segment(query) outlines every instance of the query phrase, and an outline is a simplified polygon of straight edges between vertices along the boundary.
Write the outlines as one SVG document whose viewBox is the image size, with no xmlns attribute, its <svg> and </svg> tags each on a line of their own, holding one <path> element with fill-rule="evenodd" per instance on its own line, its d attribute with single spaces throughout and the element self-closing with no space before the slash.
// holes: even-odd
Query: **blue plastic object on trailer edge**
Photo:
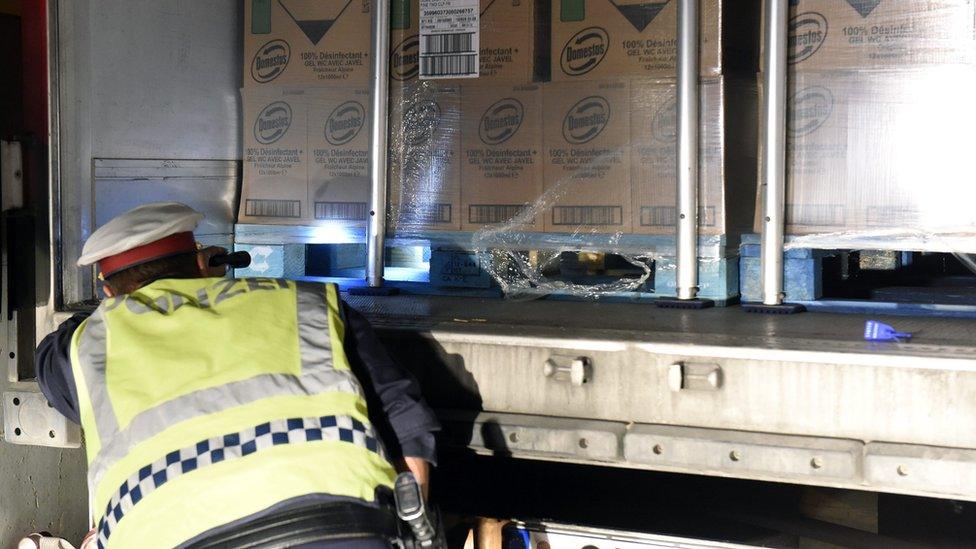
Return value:
<svg viewBox="0 0 976 549">
<path fill-rule="evenodd" d="M 910 339 L 913 334 L 905 332 L 899 332 L 889 325 L 873 320 L 867 320 L 865 326 L 864 338 L 868 341 L 900 341 L 904 339 Z"/>
</svg>

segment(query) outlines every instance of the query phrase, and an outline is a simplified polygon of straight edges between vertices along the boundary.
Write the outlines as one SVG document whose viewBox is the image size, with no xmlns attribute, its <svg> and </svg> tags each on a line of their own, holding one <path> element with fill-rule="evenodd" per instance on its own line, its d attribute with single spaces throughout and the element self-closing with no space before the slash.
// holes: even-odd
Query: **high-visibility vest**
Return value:
<svg viewBox="0 0 976 549">
<path fill-rule="evenodd" d="M 396 476 L 368 419 L 366 402 L 343 349 L 344 328 L 336 286 L 271 279 L 168 279 L 155 282 L 132 293 L 107 299 L 75 332 L 70 349 L 89 466 L 88 480 L 101 547 L 172 547 L 212 529 L 252 515 L 291 498 L 313 494 L 328 494 L 372 503 L 379 486 L 391 487 Z"/>
</svg>

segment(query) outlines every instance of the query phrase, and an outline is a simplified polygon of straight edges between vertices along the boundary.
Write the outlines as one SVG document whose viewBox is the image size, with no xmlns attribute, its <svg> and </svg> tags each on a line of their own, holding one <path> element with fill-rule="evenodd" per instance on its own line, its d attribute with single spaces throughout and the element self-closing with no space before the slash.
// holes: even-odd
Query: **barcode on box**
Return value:
<svg viewBox="0 0 976 549">
<path fill-rule="evenodd" d="M 421 79 L 453 78 L 477 78 L 479 69 L 480 23 L 480 12 L 481 2 L 477 0 L 420 0 L 419 62 Z"/>
<path fill-rule="evenodd" d="M 297 200 L 277 200 L 255 199 L 247 199 L 245 203 L 245 215 L 253 217 L 268 217 L 301 218 L 301 203 Z"/>
<path fill-rule="evenodd" d="M 556 226 L 575 225 L 597 225 L 602 226 L 623 224 L 623 210 L 621 206 L 558 206 L 553 208 L 552 219 L 552 224 Z"/>
<path fill-rule="evenodd" d="M 444 54 L 475 53 L 473 46 L 473 42 L 474 33 L 457 33 L 455 34 L 429 35 L 422 36 L 423 42 L 423 51 L 427 54 Z"/>
<path fill-rule="evenodd" d="M 675 206 L 655 206 L 653 207 L 642 207 L 640 213 L 640 225 L 647 227 L 674 226 L 677 224 L 677 210 Z M 712 206 L 699 208 L 699 226 L 712 227 L 716 225 L 716 209 Z"/>
<path fill-rule="evenodd" d="M 335 220 L 358 221 L 366 220 L 368 209 L 366 203 L 354 202 L 315 202 L 315 218 L 321 220 Z"/>
<path fill-rule="evenodd" d="M 421 57 L 421 77 L 436 77 L 465 76 L 477 74 L 477 54 L 461 54 L 457 55 L 442 55 L 434 57 Z"/>
<path fill-rule="evenodd" d="M 413 206 L 403 206 L 401 210 L 402 217 L 400 223 L 413 224 L 426 224 L 451 223 L 452 215 L 452 205 L 448 203 L 433 203 Z"/>
<path fill-rule="evenodd" d="M 469 205 L 469 219 L 471 224 L 494 224 L 503 223 L 511 220 L 522 213 L 525 207 L 524 205 Z"/>
<path fill-rule="evenodd" d="M 791 225 L 816 226 L 826 226 L 843 225 L 845 216 L 845 207 L 841 205 L 792 204 L 787 206 L 786 215 L 786 224 Z"/>
</svg>

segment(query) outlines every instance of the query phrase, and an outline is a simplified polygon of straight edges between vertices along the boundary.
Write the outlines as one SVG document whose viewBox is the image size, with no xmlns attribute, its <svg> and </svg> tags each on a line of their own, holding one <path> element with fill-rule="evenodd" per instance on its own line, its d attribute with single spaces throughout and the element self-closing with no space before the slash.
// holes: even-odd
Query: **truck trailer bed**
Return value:
<svg viewBox="0 0 976 549">
<path fill-rule="evenodd" d="M 444 420 L 447 439 L 454 445 L 520 457 L 566 461 L 976 500 L 976 320 L 806 313 L 794 316 L 756 316 L 734 307 L 699 311 L 657 309 L 644 305 L 405 296 L 381 297 L 349 296 L 349 303 L 368 316 L 417 376 Z M 867 319 L 881 320 L 915 336 L 907 342 L 871 343 L 862 339 Z"/>
</svg>

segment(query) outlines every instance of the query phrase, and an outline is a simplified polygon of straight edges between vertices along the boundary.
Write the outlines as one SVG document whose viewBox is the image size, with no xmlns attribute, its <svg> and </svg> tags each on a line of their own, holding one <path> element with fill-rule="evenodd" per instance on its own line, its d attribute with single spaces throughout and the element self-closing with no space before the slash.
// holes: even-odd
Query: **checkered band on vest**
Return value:
<svg viewBox="0 0 976 549">
<path fill-rule="evenodd" d="M 211 438 L 172 452 L 143 467 L 124 482 L 108 504 L 98 526 L 98 548 L 104 548 L 112 532 L 129 511 L 149 494 L 166 483 L 191 472 L 226 461 L 235 460 L 278 445 L 330 441 L 336 441 L 357 445 L 383 457 L 383 450 L 371 427 L 353 418 L 346 416 L 325 416 L 309 418 L 293 418 L 270 421 L 242 431 Z"/>
</svg>

